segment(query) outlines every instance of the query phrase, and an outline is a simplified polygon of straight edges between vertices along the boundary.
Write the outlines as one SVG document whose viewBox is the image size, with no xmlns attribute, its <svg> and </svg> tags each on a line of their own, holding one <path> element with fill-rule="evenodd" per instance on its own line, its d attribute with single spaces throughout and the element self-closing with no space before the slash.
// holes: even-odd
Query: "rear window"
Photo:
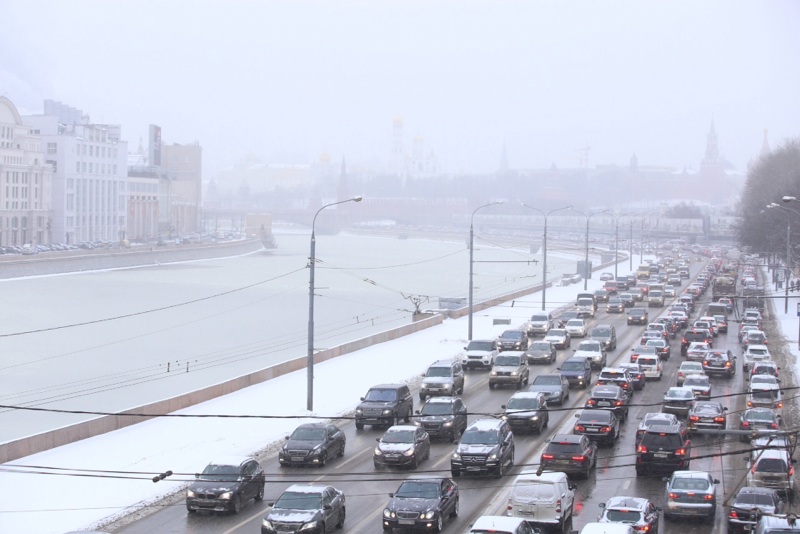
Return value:
<svg viewBox="0 0 800 534">
<path fill-rule="evenodd" d="M 786 463 L 784 460 L 775 458 L 764 458 L 757 462 L 756 471 L 768 473 L 788 473 L 788 468 Z"/>
<path fill-rule="evenodd" d="M 658 360 L 656 358 L 639 356 L 637 359 L 637 363 L 639 363 L 640 367 L 643 366 L 653 366 L 657 365 Z"/>
<path fill-rule="evenodd" d="M 612 412 L 603 410 L 597 410 L 590 413 L 583 412 L 579 418 L 578 421 L 582 423 L 593 422 L 606 422 L 610 421 Z"/>
<path fill-rule="evenodd" d="M 574 453 L 578 454 L 582 452 L 579 444 L 575 443 L 556 442 L 552 442 L 547 445 L 546 451 L 550 453 Z"/>
<path fill-rule="evenodd" d="M 656 449 L 661 448 L 670 450 L 671 449 L 677 449 L 681 447 L 681 440 L 678 434 L 671 433 L 647 432 L 642 439 L 641 444 L 646 447 Z"/>
</svg>

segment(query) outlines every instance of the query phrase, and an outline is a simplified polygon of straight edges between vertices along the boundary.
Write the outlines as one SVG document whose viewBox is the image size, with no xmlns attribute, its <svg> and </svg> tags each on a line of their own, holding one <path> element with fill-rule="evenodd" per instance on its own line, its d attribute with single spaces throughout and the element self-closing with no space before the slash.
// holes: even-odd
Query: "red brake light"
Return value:
<svg viewBox="0 0 800 534">
<path fill-rule="evenodd" d="M 675 453 L 676 456 L 684 456 L 686 453 L 686 449 L 682 448 L 679 449 L 675 451 Z"/>
<path fill-rule="evenodd" d="M 617 406 L 622 406 L 622 401 L 616 401 L 615 404 Z"/>
<path fill-rule="evenodd" d="M 776 423 L 772 423 L 771 426 L 772 429 L 778 429 L 778 425 Z"/>
<path fill-rule="evenodd" d="M 731 510 L 729 514 L 729 518 L 732 519 L 738 519 L 738 514 L 735 510 Z"/>
<path fill-rule="evenodd" d="M 646 453 L 648 452 L 647 447 L 643 446 L 644 445 L 639 445 L 637 448 L 637 453 Z"/>
<path fill-rule="evenodd" d="M 723 423 L 725 422 L 725 418 L 723 417 L 717 417 L 713 420 L 718 423 Z"/>
<path fill-rule="evenodd" d="M 668 496 L 670 497 L 668 498 L 675 500 L 679 499 L 680 496 L 681 495 L 676 493 L 670 492 Z"/>
<path fill-rule="evenodd" d="M 696 422 L 700 420 L 701 419 L 697 416 L 690 416 L 690 421 L 692 421 Z"/>
<path fill-rule="evenodd" d="M 611 432 L 612 428 L 610 427 L 611 426 L 601 427 L 600 431 L 605 433 L 606 432 Z"/>
<path fill-rule="evenodd" d="M 750 424 L 748 421 L 743 421 L 741 424 L 742 427 L 745 428 L 749 428 Z"/>
<path fill-rule="evenodd" d="M 593 405 L 597 403 L 597 401 L 593 399 L 588 399 L 586 402 L 587 405 Z"/>
<path fill-rule="evenodd" d="M 552 460 L 554 459 L 554 455 L 550 454 L 542 454 L 542 459 L 545 460 Z"/>
<path fill-rule="evenodd" d="M 583 432 L 585 431 L 585 427 L 581 425 L 576 425 L 575 428 L 576 431 L 579 432 Z"/>
<path fill-rule="evenodd" d="M 574 456 L 573 455 L 572 460 L 582 462 L 586 460 L 586 457 L 582 455 L 578 456 Z"/>
<path fill-rule="evenodd" d="M 704 500 L 705 500 L 709 501 L 714 500 L 714 496 L 708 494 L 703 496 Z"/>
</svg>

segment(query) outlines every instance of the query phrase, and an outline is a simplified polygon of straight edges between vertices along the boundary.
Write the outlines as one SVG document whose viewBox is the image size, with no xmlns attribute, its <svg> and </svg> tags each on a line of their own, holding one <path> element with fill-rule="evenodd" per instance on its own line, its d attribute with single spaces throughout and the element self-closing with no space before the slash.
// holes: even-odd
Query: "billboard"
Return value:
<svg viewBox="0 0 800 534">
<path fill-rule="evenodd" d="M 149 164 L 155 166 L 161 166 L 161 152 L 162 148 L 161 135 L 161 130 L 160 126 L 151 124 L 149 127 Z"/>
</svg>

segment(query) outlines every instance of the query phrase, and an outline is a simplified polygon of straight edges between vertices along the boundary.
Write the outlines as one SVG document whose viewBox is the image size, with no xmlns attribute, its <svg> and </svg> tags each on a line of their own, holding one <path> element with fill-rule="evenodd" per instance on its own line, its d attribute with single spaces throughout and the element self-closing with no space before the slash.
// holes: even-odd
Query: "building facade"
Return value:
<svg viewBox="0 0 800 534">
<path fill-rule="evenodd" d="M 0 246 L 17 246 L 45 244 L 51 242 L 52 223 L 50 209 L 51 190 L 53 177 L 53 162 L 57 153 L 57 147 L 43 141 L 34 130 L 25 124 L 16 107 L 8 98 L 0 96 Z"/>
<path fill-rule="evenodd" d="M 162 205 L 170 207 L 161 216 L 163 225 L 166 216 L 170 231 L 178 236 L 199 232 L 201 228 L 202 182 L 202 147 L 197 143 L 183 145 L 176 143 L 162 146 L 161 165 L 167 176 L 167 181 L 163 182 L 161 191 Z"/>
<path fill-rule="evenodd" d="M 40 135 L 47 152 L 47 161 L 53 163 L 54 169 L 52 192 L 51 242 L 73 244 L 84 242 L 115 242 L 124 239 L 127 231 L 127 143 L 121 139 L 121 127 L 117 125 L 95 124 L 81 111 L 57 102 L 45 100 L 43 115 L 26 116 L 24 120 L 36 134 Z"/>
</svg>

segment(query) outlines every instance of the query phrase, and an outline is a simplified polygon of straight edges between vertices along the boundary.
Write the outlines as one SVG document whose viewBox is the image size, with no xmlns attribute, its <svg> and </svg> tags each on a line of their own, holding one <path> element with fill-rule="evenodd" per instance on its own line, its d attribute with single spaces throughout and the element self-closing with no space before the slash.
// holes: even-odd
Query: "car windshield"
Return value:
<svg viewBox="0 0 800 534">
<path fill-rule="evenodd" d="M 294 440 L 320 441 L 324 440 L 325 434 L 325 430 L 322 428 L 312 428 L 300 427 L 293 432 L 290 437 L 293 441 Z"/>
<path fill-rule="evenodd" d="M 392 389 L 372 389 L 368 391 L 365 400 L 370 401 L 379 401 L 388 402 L 396 400 L 396 390 Z"/>
<path fill-rule="evenodd" d="M 598 352 L 601 351 L 601 347 L 599 343 L 590 343 L 582 342 L 579 346 L 579 350 L 588 351 Z"/>
<path fill-rule="evenodd" d="M 495 366 L 520 366 L 520 356 L 502 355 L 498 355 L 495 361 Z"/>
<path fill-rule="evenodd" d="M 536 342 L 531 345 L 530 349 L 532 350 L 541 351 L 550 351 L 551 345 L 549 342 Z"/>
<path fill-rule="evenodd" d="M 735 500 L 734 505 L 741 505 L 745 504 L 747 505 L 770 506 L 768 507 L 774 506 L 774 502 L 770 495 L 763 493 L 745 492 L 738 495 Z"/>
<path fill-rule="evenodd" d="M 384 443 L 414 443 L 415 430 L 397 430 L 395 431 L 389 431 L 385 434 L 381 440 Z"/>
<path fill-rule="evenodd" d="M 756 389 L 751 391 L 751 396 L 753 400 L 762 401 L 766 401 L 771 402 L 775 399 L 775 395 L 773 390 Z"/>
<path fill-rule="evenodd" d="M 562 381 L 560 375 L 540 375 L 533 380 L 533 385 L 561 385 Z"/>
<path fill-rule="evenodd" d="M 400 485 L 394 497 L 401 498 L 434 499 L 438 498 L 438 492 L 439 486 L 438 482 L 407 481 Z"/>
<path fill-rule="evenodd" d="M 547 337 L 561 337 L 565 336 L 565 330 L 561 329 L 551 329 Z"/>
<path fill-rule="evenodd" d="M 706 479 L 698 478 L 690 478 L 678 477 L 673 480 L 672 489 L 683 490 L 688 490 L 703 491 L 709 489 L 709 483 Z"/>
<path fill-rule="evenodd" d="M 599 337 L 606 337 L 610 336 L 610 329 L 604 328 L 595 328 L 592 332 L 592 336 Z"/>
<path fill-rule="evenodd" d="M 468 345 L 466 350 L 471 351 L 489 351 L 493 350 L 493 342 L 489 341 L 471 341 Z"/>
<path fill-rule="evenodd" d="M 497 430 L 469 430 L 463 434 L 460 442 L 463 444 L 484 444 L 493 445 L 498 443 L 499 436 Z"/>
<path fill-rule="evenodd" d="M 317 510 L 322 508 L 320 500 L 320 494 L 315 493 L 297 492 L 287 492 L 289 491 L 283 493 L 275 503 L 273 508 L 278 509 L 311 510 Z"/>
<path fill-rule="evenodd" d="M 518 331 L 507 331 L 502 334 L 501 338 L 505 339 L 516 340 L 522 339 L 523 333 L 524 332 Z"/>
<path fill-rule="evenodd" d="M 679 367 L 679 371 L 685 374 L 692 373 L 692 372 L 701 373 L 703 370 L 701 364 L 688 364 L 684 363 Z"/>
<path fill-rule="evenodd" d="M 640 511 L 630 510 L 621 510 L 611 509 L 606 511 L 606 517 L 610 522 L 633 523 L 640 521 L 642 517 Z"/>
<path fill-rule="evenodd" d="M 426 376 L 431 377 L 452 377 L 452 369 L 449 367 L 437 366 L 429 368 Z"/>
<path fill-rule="evenodd" d="M 672 399 L 694 399 L 693 392 L 690 390 L 671 389 L 667 391 L 666 397 Z"/>
<path fill-rule="evenodd" d="M 575 361 L 571 362 L 567 361 L 562 365 L 561 370 L 564 371 L 581 371 L 585 369 L 585 363 Z"/>
<path fill-rule="evenodd" d="M 221 465 L 211 464 L 206 467 L 199 477 L 200 480 L 236 480 L 239 476 L 239 467 L 230 465 Z"/>
<path fill-rule="evenodd" d="M 572 319 L 567 322 L 567 326 L 578 327 L 582 327 L 585 325 L 584 324 L 583 320 L 579 319 Z"/>
<path fill-rule="evenodd" d="M 430 402 L 425 404 L 424 404 L 421 411 L 421 415 L 448 415 L 453 413 L 453 406 L 451 403 L 437 402 Z"/>
<path fill-rule="evenodd" d="M 508 409 L 533 410 L 540 408 L 539 400 L 537 397 L 529 398 L 523 398 L 513 397 L 509 399 L 507 406 Z"/>
<path fill-rule="evenodd" d="M 769 354 L 767 349 L 752 347 L 747 352 L 751 355 L 757 355 L 761 356 Z"/>
</svg>

